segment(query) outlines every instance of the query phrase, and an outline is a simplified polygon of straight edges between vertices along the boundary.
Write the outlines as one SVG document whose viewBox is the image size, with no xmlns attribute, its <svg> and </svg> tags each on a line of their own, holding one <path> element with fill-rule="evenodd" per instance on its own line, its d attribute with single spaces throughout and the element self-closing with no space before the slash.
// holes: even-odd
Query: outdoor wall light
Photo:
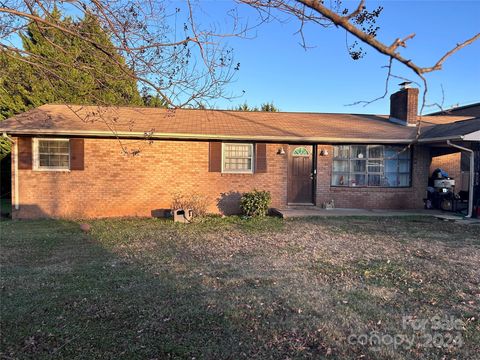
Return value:
<svg viewBox="0 0 480 360">
<path fill-rule="evenodd" d="M 280 155 L 285 155 L 285 151 L 283 147 L 282 146 L 279 150 L 278 148 L 277 154 Z"/>
<path fill-rule="evenodd" d="M 321 149 L 320 152 L 320 156 L 326 156 L 330 153 L 327 152 L 329 151 L 325 149 Z"/>
</svg>

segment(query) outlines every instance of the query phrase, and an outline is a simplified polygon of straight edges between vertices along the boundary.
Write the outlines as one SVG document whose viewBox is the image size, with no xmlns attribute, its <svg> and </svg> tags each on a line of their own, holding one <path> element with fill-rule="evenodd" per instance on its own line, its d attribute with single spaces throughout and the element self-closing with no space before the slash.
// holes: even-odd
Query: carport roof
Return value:
<svg viewBox="0 0 480 360">
<path fill-rule="evenodd" d="M 422 132 L 419 138 L 419 142 L 430 142 L 442 140 L 455 140 L 476 141 L 480 141 L 480 118 L 476 118 L 474 119 L 466 120 L 445 124 L 440 124 L 429 128 Z"/>
</svg>

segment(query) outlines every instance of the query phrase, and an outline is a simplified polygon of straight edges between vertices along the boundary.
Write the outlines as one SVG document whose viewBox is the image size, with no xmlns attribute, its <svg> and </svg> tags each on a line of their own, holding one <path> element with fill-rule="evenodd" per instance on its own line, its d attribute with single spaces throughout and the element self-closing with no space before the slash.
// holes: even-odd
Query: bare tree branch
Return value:
<svg viewBox="0 0 480 360">
<path fill-rule="evenodd" d="M 217 33 L 209 29 L 199 29 L 195 20 L 193 6 L 188 2 L 188 18 L 189 28 L 185 27 L 181 40 L 172 39 L 177 30 L 169 28 L 164 1 L 142 0 L 90 0 L 72 0 L 64 7 L 74 7 L 82 15 L 90 14 L 96 17 L 111 37 L 114 45 L 106 47 L 73 26 L 57 21 L 51 14 L 54 4 L 61 6 L 68 2 L 47 2 L 36 0 L 7 0 L 0 3 L 0 44 L 18 48 L 18 44 L 10 41 L 12 34 L 23 32 L 29 22 L 35 24 L 41 34 L 44 29 L 54 29 L 66 35 L 77 39 L 103 53 L 105 59 L 122 69 L 125 77 L 135 79 L 145 90 L 162 98 L 164 102 L 173 107 L 181 107 L 201 102 L 230 96 L 225 93 L 225 86 L 229 84 L 239 67 L 239 63 L 235 63 L 232 50 L 222 44 L 221 39 L 234 36 L 243 37 L 249 28 L 239 26 L 238 21 L 234 21 L 231 30 Z M 117 62 L 117 54 L 123 55 L 128 66 Z M 44 35 L 45 40 L 60 51 L 64 50 Z M 32 56 L 22 49 L 22 56 Z M 82 71 L 89 71 L 84 66 Z M 203 61 L 197 61 L 197 57 Z"/>
<path fill-rule="evenodd" d="M 345 16 L 345 18 L 349 19 L 349 20 L 355 17 L 361 13 L 361 12 L 365 7 L 365 0 L 361 0 L 356 10 Z"/>
<path fill-rule="evenodd" d="M 297 0 L 298 2 L 303 4 L 322 15 L 333 22 L 337 26 L 341 27 L 353 35 L 381 53 L 390 57 L 402 63 L 419 75 L 438 70 L 440 70 L 445 60 L 456 52 L 480 38 L 480 33 L 477 34 L 456 46 L 441 57 L 433 66 L 427 67 L 422 67 L 413 62 L 412 60 L 404 58 L 401 54 L 396 51 L 399 46 L 406 47 L 406 41 L 413 38 L 416 34 L 410 34 L 402 40 L 396 40 L 392 45 L 387 46 L 379 41 L 375 38 L 370 36 L 349 22 L 349 16 L 342 16 L 334 12 L 323 5 L 323 3 L 317 0 Z"/>
<path fill-rule="evenodd" d="M 304 21 L 308 19 L 320 22 L 325 25 L 325 20 L 330 21 L 334 25 L 344 29 L 355 37 L 379 52 L 403 64 L 420 76 L 420 75 L 441 69 L 444 62 L 452 55 L 480 38 L 480 32 L 470 38 L 459 44 L 446 53 L 432 66 L 420 66 L 412 60 L 404 57 L 397 51 L 399 47 L 407 47 L 407 41 L 413 39 L 415 35 L 414 33 L 402 38 L 396 39 L 390 46 L 383 43 L 351 22 L 352 19 L 359 15 L 366 5 L 366 0 L 361 0 L 357 8 L 351 13 L 344 15 L 338 13 L 327 7 L 323 1 L 314 0 L 239 0 L 239 2 L 244 3 L 257 8 L 275 8 L 279 10 L 295 16 Z M 295 5 L 299 4 L 311 10 L 308 14 L 302 7 Z"/>
</svg>

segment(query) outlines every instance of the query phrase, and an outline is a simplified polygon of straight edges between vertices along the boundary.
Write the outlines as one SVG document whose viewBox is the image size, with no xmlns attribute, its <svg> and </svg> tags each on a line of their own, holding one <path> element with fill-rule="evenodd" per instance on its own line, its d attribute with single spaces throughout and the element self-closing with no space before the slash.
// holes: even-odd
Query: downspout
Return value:
<svg viewBox="0 0 480 360">
<path fill-rule="evenodd" d="M 472 217 L 473 209 L 473 202 L 474 180 L 474 151 L 468 148 L 463 147 L 452 143 L 451 142 L 450 140 L 447 140 L 447 144 L 450 146 L 470 153 L 470 165 L 469 169 L 470 174 L 469 178 L 469 200 L 468 213 L 466 217 Z"/>
<path fill-rule="evenodd" d="M 19 194 L 18 173 L 18 146 L 16 141 L 15 141 L 6 134 L 6 132 L 3 132 L 3 137 L 10 141 L 10 142 L 14 144 L 14 156 L 12 159 L 14 163 L 14 206 L 16 210 L 19 210 Z"/>
</svg>

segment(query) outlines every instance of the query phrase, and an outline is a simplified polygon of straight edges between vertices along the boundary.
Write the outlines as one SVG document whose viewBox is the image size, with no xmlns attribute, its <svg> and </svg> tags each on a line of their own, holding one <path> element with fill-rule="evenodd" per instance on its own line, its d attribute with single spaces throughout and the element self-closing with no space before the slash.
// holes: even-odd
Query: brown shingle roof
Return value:
<svg viewBox="0 0 480 360">
<path fill-rule="evenodd" d="M 11 118 L 0 123 L 0 130 L 14 135 L 29 134 L 91 136 L 99 136 L 144 137 L 146 132 L 153 138 L 224 139 L 276 141 L 297 141 L 360 142 L 365 141 L 388 142 L 408 142 L 415 137 L 416 129 L 390 122 L 387 115 L 340 114 L 268 112 L 249 112 L 210 110 L 193 110 L 181 109 L 173 110 L 150 108 L 59 105 L 50 104 L 42 106 Z M 443 117 L 439 116 L 423 118 L 423 127 L 429 127 Z M 451 119 L 462 120 L 466 117 L 447 117 Z"/>
<path fill-rule="evenodd" d="M 423 140 L 430 141 L 434 139 L 451 138 L 458 137 L 480 131 L 480 118 L 475 118 L 477 119 L 473 119 L 462 121 L 458 121 L 453 123 L 441 124 L 429 128 L 424 131 L 420 136 L 420 140 L 423 141 Z"/>
<path fill-rule="evenodd" d="M 468 105 L 460 106 L 429 114 L 430 115 L 435 115 L 435 116 L 439 115 L 446 116 L 444 115 L 466 116 L 480 117 L 480 102 L 471 104 Z"/>
<path fill-rule="evenodd" d="M 472 116 L 460 116 L 446 115 L 442 116 L 438 115 L 432 116 L 428 115 L 426 116 L 422 116 L 421 119 L 424 125 L 430 125 L 447 124 L 456 122 L 466 120 L 474 119 L 476 117 Z"/>
</svg>

